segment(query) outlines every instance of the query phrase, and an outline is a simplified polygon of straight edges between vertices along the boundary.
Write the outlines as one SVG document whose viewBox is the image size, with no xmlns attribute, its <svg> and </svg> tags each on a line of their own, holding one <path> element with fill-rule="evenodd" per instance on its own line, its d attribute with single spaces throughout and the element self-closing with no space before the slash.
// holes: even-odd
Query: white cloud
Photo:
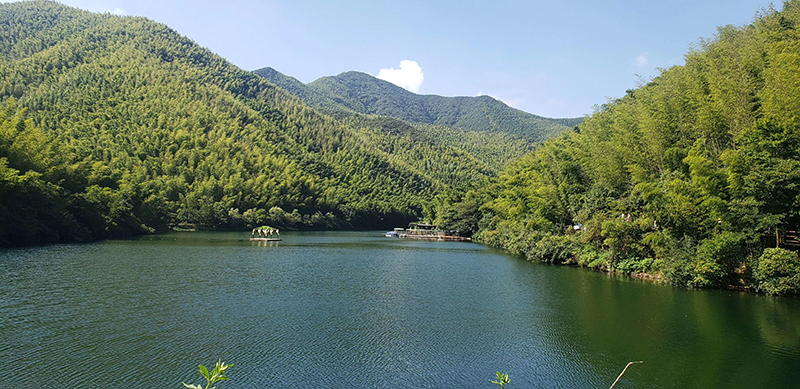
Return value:
<svg viewBox="0 0 800 389">
<path fill-rule="evenodd" d="M 481 92 L 478 92 L 476 96 L 478 97 L 483 96 L 487 96 L 499 101 L 503 101 L 502 99 L 494 95 Z"/>
<path fill-rule="evenodd" d="M 522 98 L 499 97 L 495 95 L 483 93 L 484 92 L 479 92 L 476 96 L 487 96 L 502 102 L 510 107 L 520 109 L 518 108 L 525 100 Z"/>
<path fill-rule="evenodd" d="M 401 87 L 414 93 L 418 92 L 421 85 L 424 79 L 424 76 L 421 68 L 416 61 L 406 60 L 401 60 L 399 69 L 390 68 L 380 70 L 377 78 L 391 83 Z"/>
<path fill-rule="evenodd" d="M 121 16 L 127 15 L 127 13 L 124 9 L 118 8 L 114 8 L 114 10 L 104 10 L 103 13 L 108 13 Z"/>
<path fill-rule="evenodd" d="M 649 52 L 644 52 L 637 56 L 634 60 L 634 64 L 640 67 L 646 67 L 650 66 L 649 56 Z"/>
</svg>

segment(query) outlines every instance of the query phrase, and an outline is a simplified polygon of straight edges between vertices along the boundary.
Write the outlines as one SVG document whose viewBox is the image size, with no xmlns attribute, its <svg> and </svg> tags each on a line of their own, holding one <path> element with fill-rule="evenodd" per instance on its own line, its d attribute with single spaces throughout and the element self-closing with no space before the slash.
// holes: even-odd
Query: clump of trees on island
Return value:
<svg viewBox="0 0 800 389">
<path fill-rule="evenodd" d="M 800 292 L 800 260 L 787 238 L 800 228 L 800 1 L 787 1 L 781 11 L 765 9 L 750 26 L 722 26 L 714 38 L 699 42 L 686 56 L 686 65 L 666 69 L 650 82 L 598 107 L 575 131 L 549 141 L 534 152 L 511 164 L 491 185 L 456 196 L 440 195 L 428 216 L 443 225 L 476 234 L 477 240 L 526 255 L 529 260 L 577 265 L 619 273 L 645 273 L 685 286 L 757 288 L 771 294 Z"/>
</svg>

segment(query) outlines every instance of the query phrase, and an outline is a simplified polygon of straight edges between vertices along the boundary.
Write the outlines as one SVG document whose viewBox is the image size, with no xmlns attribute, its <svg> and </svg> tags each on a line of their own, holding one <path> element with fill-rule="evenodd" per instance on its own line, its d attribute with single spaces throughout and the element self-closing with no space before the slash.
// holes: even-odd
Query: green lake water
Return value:
<svg viewBox="0 0 800 389">
<path fill-rule="evenodd" d="M 282 243 L 250 243 L 249 233 L 175 233 L 132 240 L 0 250 L 0 357 L 4 372 L 4 388 L 181 388 L 180 381 L 201 383 L 196 364 L 212 364 L 219 358 L 235 365 L 229 372 L 231 381 L 219 383 L 219 388 L 488 388 L 496 370 L 511 374 L 510 388 L 608 388 L 628 361 L 645 361 L 631 367 L 616 388 L 783 388 L 800 386 L 800 300 L 731 292 L 688 290 L 573 268 L 535 264 L 474 243 L 426 242 L 383 237 L 381 232 L 284 233 Z"/>
</svg>

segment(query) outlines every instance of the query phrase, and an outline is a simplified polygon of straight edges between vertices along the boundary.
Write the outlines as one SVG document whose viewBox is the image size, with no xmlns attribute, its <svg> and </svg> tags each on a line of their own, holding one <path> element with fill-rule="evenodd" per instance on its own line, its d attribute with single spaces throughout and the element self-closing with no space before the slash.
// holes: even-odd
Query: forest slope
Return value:
<svg viewBox="0 0 800 389">
<path fill-rule="evenodd" d="M 546 119 L 515 110 L 487 96 L 475 98 L 461 97 L 421 96 L 407 91 L 392 84 L 363 73 L 350 72 L 334 77 L 326 77 L 309 84 L 304 84 L 298 80 L 268 67 L 254 71 L 259 75 L 266 78 L 310 105 L 346 123 L 352 127 L 364 129 L 376 140 L 388 140 L 391 144 L 384 143 L 383 149 L 392 154 L 402 155 L 408 163 L 423 171 L 441 165 L 436 159 L 442 153 L 455 156 L 468 166 L 482 165 L 481 171 L 489 176 L 494 176 L 510 162 L 533 150 L 542 140 L 555 136 L 579 123 L 583 119 Z M 431 111 L 431 104 L 427 103 L 430 99 L 452 105 L 450 111 L 440 108 L 435 113 L 439 118 L 426 117 L 421 119 L 415 112 L 422 110 Z M 490 123 L 492 117 L 503 116 L 506 110 L 528 121 L 528 124 L 512 120 Z M 439 154 L 427 154 L 423 156 L 408 148 L 415 143 L 440 150 Z M 471 170 L 470 177 L 441 177 L 448 182 L 457 181 L 457 186 L 463 188 L 466 183 L 475 183 L 475 176 Z M 324 86 L 336 82 L 340 87 L 335 91 Z M 485 101 L 495 108 L 480 107 L 476 102 Z M 446 120 L 446 115 L 459 120 Z"/>
<path fill-rule="evenodd" d="M 727 25 L 686 55 L 686 65 L 667 69 L 646 85 L 628 92 L 626 96 L 603 105 L 576 130 L 553 140 L 512 165 L 487 189 L 472 191 L 457 199 L 440 197 L 436 216 L 439 222 L 464 231 L 475 231 L 479 240 L 527 255 L 532 260 L 581 265 L 616 272 L 654 274 L 677 284 L 699 287 L 757 287 L 768 293 L 800 292 L 800 260 L 794 250 L 798 249 L 794 231 L 800 230 L 800 21 L 800 1 L 786 2 L 782 11 L 766 10 L 750 25 L 739 28 Z"/>
</svg>

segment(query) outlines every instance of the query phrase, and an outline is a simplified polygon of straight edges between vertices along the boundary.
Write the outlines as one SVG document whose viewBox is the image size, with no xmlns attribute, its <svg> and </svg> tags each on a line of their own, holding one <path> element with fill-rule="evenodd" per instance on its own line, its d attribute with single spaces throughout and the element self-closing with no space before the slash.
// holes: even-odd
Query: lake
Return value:
<svg viewBox="0 0 800 389">
<path fill-rule="evenodd" d="M 510 373 L 510 388 L 608 388 L 629 361 L 645 361 L 630 368 L 616 388 L 714 388 L 793 387 L 800 381 L 800 300 L 724 291 L 687 290 L 580 269 L 536 264 L 475 243 L 427 242 L 382 237 L 382 232 L 326 232 L 284 233 L 282 243 L 249 243 L 249 233 L 195 233 L 149 236 L 132 240 L 0 250 L 0 356 L 6 375 L 3 386 L 20 388 L 125 387 L 181 388 L 180 382 L 201 383 L 196 364 L 212 365 L 219 359 L 235 365 L 219 388 L 317 387 L 414 388 L 489 388 L 496 371 Z"/>
</svg>

